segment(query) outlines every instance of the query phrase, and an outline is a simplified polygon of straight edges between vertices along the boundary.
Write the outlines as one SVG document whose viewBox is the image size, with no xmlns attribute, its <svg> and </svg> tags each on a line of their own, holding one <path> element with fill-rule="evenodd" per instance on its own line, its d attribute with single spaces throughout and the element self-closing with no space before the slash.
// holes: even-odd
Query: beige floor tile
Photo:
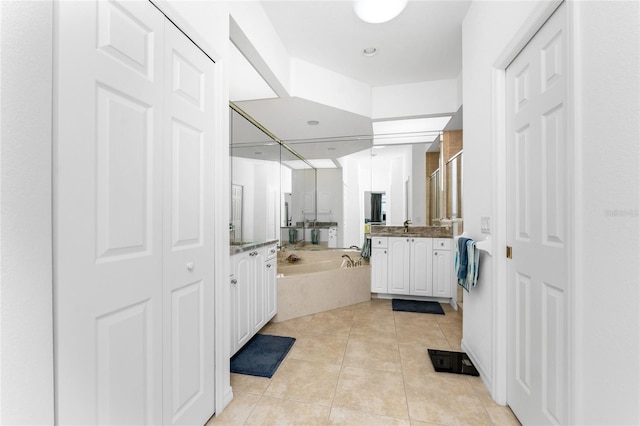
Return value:
<svg viewBox="0 0 640 426">
<path fill-rule="evenodd" d="M 314 316 L 305 330 L 305 334 L 326 334 L 338 336 L 348 336 L 353 322 L 353 319 L 331 318 Z"/>
<path fill-rule="evenodd" d="M 394 320 L 393 311 L 385 309 L 373 308 L 363 308 L 356 310 L 353 320 L 357 322 L 367 322 L 379 324 L 394 324 Z"/>
<path fill-rule="evenodd" d="M 269 334 L 283 336 L 296 337 L 305 331 L 313 316 L 302 317 L 293 319 L 286 321 L 276 323 L 272 322 L 267 323 L 259 332 L 263 334 Z"/>
<path fill-rule="evenodd" d="M 437 349 L 450 350 L 449 344 L 446 338 L 437 324 L 432 325 L 426 325 L 396 326 L 397 339 L 398 343 L 412 344 L 423 344 L 428 346 L 428 348 Z"/>
<path fill-rule="evenodd" d="M 294 359 L 332 364 L 341 365 L 344 357 L 348 336 L 344 335 L 340 335 L 336 336 L 332 335 L 316 334 L 306 334 L 298 338 L 293 348 L 289 353 L 288 357 Z"/>
<path fill-rule="evenodd" d="M 492 407 L 485 407 L 494 425 L 507 426 L 520 426 L 520 423 L 516 417 L 508 406 L 501 406 L 497 405 Z"/>
<path fill-rule="evenodd" d="M 233 391 L 236 392 L 253 394 L 262 395 L 269 385 L 271 381 L 269 378 L 259 377 L 241 374 L 236 374 L 232 373 L 230 376 L 230 380 Z"/>
<path fill-rule="evenodd" d="M 464 376 L 446 373 L 422 374 L 405 373 L 404 377 L 410 416 L 413 420 L 443 424 L 447 425 L 474 424 L 480 425 L 491 424 L 491 419 L 479 399 L 475 396 L 475 392 Z"/>
<path fill-rule="evenodd" d="M 344 366 L 356 367 L 397 372 L 401 372 L 400 353 L 399 355 L 398 346 L 395 339 L 378 336 L 361 336 L 351 334 L 346 349 L 344 359 Z"/>
<path fill-rule="evenodd" d="M 380 371 L 349 367 L 343 367 L 338 383 L 333 405 L 335 407 L 342 407 L 373 414 L 408 419 L 408 413 L 402 375 L 394 372 Z"/>
<path fill-rule="evenodd" d="M 356 308 L 371 308 L 387 310 L 392 310 L 391 299 L 384 299 L 372 298 L 371 300 L 355 305 Z"/>
<path fill-rule="evenodd" d="M 398 344 L 401 359 L 402 371 L 405 372 L 435 373 L 431 360 L 428 353 L 428 347 L 423 344 Z"/>
<path fill-rule="evenodd" d="M 334 425 L 343 425 L 347 426 L 360 425 L 388 425 L 409 426 L 410 424 L 409 420 L 377 415 L 338 407 L 333 407 L 329 419 L 329 424 Z"/>
<path fill-rule="evenodd" d="M 394 311 L 394 318 L 396 326 L 428 326 L 432 327 L 437 325 L 436 318 L 440 315 L 431 314 L 415 313 L 399 311 Z"/>
<path fill-rule="evenodd" d="M 302 402 L 307 402 L 322 405 L 330 406 L 333 400 L 340 371 L 340 365 L 325 364 L 292 359 L 288 359 L 283 362 L 276 373 L 273 377 L 271 383 L 265 392 L 267 396 L 290 399 Z"/>
<path fill-rule="evenodd" d="M 253 412 L 245 424 L 248 425 L 312 425 L 327 424 L 330 412 L 330 407 L 266 396 L 263 396 L 256 406 Z"/>
<path fill-rule="evenodd" d="M 354 320 L 351 330 L 350 335 L 371 336 L 379 336 L 392 339 L 396 339 L 396 329 L 393 321 L 387 321 L 379 322 L 364 320 Z"/>
<path fill-rule="evenodd" d="M 259 395 L 234 392 L 234 397 L 230 404 L 226 407 L 220 416 L 215 417 L 208 422 L 205 426 L 222 425 L 243 425 L 250 415 L 261 397 Z"/>
<path fill-rule="evenodd" d="M 461 351 L 462 331 L 460 327 L 456 325 L 446 324 L 439 324 L 442 332 L 450 346 L 452 351 Z"/>
</svg>

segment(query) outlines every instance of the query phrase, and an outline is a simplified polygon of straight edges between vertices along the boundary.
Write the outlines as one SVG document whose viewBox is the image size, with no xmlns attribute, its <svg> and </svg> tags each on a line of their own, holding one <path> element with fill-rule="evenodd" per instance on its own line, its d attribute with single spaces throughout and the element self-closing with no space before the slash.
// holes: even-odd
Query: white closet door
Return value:
<svg viewBox="0 0 640 426">
<path fill-rule="evenodd" d="M 568 83 L 567 78 L 566 5 L 562 4 L 537 33 L 506 70 L 507 90 L 507 244 L 513 248 L 512 260 L 507 260 L 508 291 L 508 403 L 522 424 L 566 424 L 568 400 L 568 349 L 567 345 L 568 261 L 568 182 L 566 168 L 568 146 L 566 101 Z"/>
<path fill-rule="evenodd" d="M 164 108 L 165 144 L 164 236 L 164 274 L 163 278 L 164 302 L 164 424 L 204 424 L 214 412 L 214 328 L 213 294 L 214 288 L 213 241 L 213 206 L 214 176 L 213 172 L 214 116 L 214 63 L 205 55 L 174 26 L 166 22 L 164 62 L 165 66 Z"/>
<path fill-rule="evenodd" d="M 162 286 L 162 161 L 163 129 L 162 125 L 163 39 L 164 17 L 146 2 L 55 2 L 59 18 L 56 22 L 56 128 L 54 148 L 54 254 L 56 376 L 57 420 L 59 424 L 157 424 L 162 422 Z"/>
</svg>

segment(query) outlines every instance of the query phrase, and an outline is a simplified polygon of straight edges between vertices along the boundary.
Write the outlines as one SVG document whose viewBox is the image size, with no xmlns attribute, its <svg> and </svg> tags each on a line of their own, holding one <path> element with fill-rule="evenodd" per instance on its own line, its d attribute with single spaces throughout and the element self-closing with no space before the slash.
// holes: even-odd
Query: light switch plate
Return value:
<svg viewBox="0 0 640 426">
<path fill-rule="evenodd" d="M 491 230 L 490 217 L 481 217 L 481 232 L 484 233 L 490 234 L 491 232 Z"/>
</svg>

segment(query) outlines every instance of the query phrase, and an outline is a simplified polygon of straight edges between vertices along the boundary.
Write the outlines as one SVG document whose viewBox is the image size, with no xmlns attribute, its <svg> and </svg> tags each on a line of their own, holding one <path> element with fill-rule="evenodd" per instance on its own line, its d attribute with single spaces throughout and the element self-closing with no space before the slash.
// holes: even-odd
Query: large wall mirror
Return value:
<svg viewBox="0 0 640 426">
<path fill-rule="evenodd" d="M 462 169 L 462 153 L 449 156 L 449 151 L 441 152 L 443 133 L 437 134 L 433 141 L 401 144 L 373 144 L 372 135 L 327 138 L 320 140 L 280 140 L 232 103 L 230 113 L 231 127 L 231 207 L 229 225 L 231 244 L 242 244 L 278 239 L 282 245 L 310 249 L 361 247 L 365 240 L 365 223 L 400 227 L 408 219 L 414 227 L 444 224 L 448 220 L 461 217 Z"/>
</svg>

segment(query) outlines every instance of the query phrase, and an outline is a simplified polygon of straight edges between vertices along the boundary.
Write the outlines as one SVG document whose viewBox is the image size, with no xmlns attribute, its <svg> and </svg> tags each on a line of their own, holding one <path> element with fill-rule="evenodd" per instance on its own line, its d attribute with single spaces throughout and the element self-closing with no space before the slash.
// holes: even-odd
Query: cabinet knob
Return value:
<svg viewBox="0 0 640 426">
<path fill-rule="evenodd" d="M 273 266 L 271 264 L 267 264 L 266 266 L 267 268 L 271 268 Z"/>
<path fill-rule="evenodd" d="M 434 256 L 437 256 L 438 254 L 438 252 L 434 252 Z"/>
<path fill-rule="evenodd" d="M 193 271 L 193 270 L 195 266 L 194 262 L 188 262 L 186 266 L 188 271 Z"/>
<path fill-rule="evenodd" d="M 237 279 L 232 279 L 231 282 L 231 284 L 236 285 L 237 283 Z"/>
</svg>

